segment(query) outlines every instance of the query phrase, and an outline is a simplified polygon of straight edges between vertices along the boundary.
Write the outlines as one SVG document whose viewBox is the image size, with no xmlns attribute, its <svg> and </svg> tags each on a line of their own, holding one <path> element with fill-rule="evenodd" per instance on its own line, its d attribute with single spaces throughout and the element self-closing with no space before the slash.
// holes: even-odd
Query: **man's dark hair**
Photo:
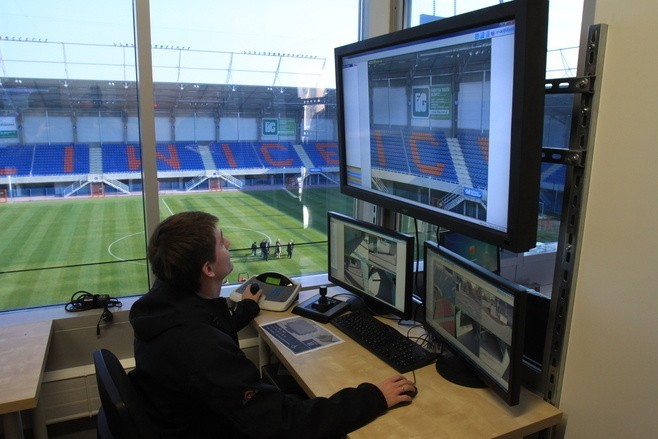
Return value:
<svg viewBox="0 0 658 439">
<path fill-rule="evenodd" d="M 203 265 L 207 262 L 215 262 L 216 241 L 214 232 L 219 218 L 206 212 L 190 211 L 172 215 L 160 223 L 153 232 L 148 245 L 148 257 L 153 273 L 162 281 L 185 292 L 195 294 L 200 290 L 200 275 Z"/>
</svg>

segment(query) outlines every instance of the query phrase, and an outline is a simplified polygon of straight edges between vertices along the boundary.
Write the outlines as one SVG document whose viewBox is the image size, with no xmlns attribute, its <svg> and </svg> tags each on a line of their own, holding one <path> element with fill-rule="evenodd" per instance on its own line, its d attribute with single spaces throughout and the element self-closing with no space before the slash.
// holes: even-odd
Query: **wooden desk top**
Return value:
<svg viewBox="0 0 658 439">
<path fill-rule="evenodd" d="M 43 375 L 52 329 L 52 320 L 40 322 L 2 327 L 0 329 L 0 414 L 4 414 L 33 408 L 37 406 L 41 380 Z"/>
<path fill-rule="evenodd" d="M 415 371 L 418 394 L 410 405 L 396 407 L 366 426 L 350 434 L 349 438 L 388 438 L 519 438 L 556 425 L 561 420 L 561 411 L 534 394 L 522 388 L 519 405 L 511 407 L 504 402 L 490 389 L 477 389 L 462 387 L 447 381 L 438 374 L 433 364 Z M 353 387 L 363 382 L 377 383 L 397 372 L 330 324 L 324 325 L 332 332 L 342 338 L 345 342 L 326 348 L 296 356 L 261 329 L 259 325 L 295 315 L 289 313 L 262 312 L 255 320 L 258 332 L 304 389 L 309 396 L 328 396 L 345 387 Z M 404 375 L 413 380 L 414 376 L 411 372 Z"/>
</svg>

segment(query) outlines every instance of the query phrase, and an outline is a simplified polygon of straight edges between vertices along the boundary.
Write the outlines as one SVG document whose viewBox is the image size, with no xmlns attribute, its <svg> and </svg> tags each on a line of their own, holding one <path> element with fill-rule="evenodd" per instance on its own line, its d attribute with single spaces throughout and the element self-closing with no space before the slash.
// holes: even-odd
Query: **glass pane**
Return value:
<svg viewBox="0 0 658 439">
<path fill-rule="evenodd" d="M 582 0 L 551 0 L 549 4 L 549 19 L 546 79 L 576 76 L 581 23 Z M 566 173 L 566 166 L 547 162 L 542 164 L 540 190 L 537 247 L 530 250 L 527 255 L 556 252 Z M 574 98 L 571 94 L 546 95 L 544 121 L 543 146 L 554 148 L 569 148 L 569 141 Z M 409 27 L 498 4 L 499 0 L 457 0 L 453 1 L 423 0 L 408 0 L 409 12 L 406 25 Z M 553 260 L 546 257 L 547 275 L 542 277 L 542 281 L 538 282 L 532 277 L 517 276 L 516 280 L 531 287 L 547 291 L 552 280 Z M 423 233 L 420 238 L 436 240 L 436 227 L 421 223 L 417 226 Z M 417 225 L 407 220 L 404 223 L 406 231 L 411 232 Z M 504 258 L 515 259 L 517 256 L 505 251 Z"/>
<path fill-rule="evenodd" d="M 582 15 L 583 0 L 551 0 L 549 4 L 549 24 L 547 48 L 547 78 L 574 77 L 576 74 Z M 407 20 L 407 28 L 438 19 L 449 17 L 506 2 L 512 0 L 456 0 L 452 1 L 430 0 L 408 0 L 409 12 Z"/>
<path fill-rule="evenodd" d="M 6 2 L 0 15 L 0 62 L 0 220 L 0 310 L 66 303 L 79 290 L 116 297 L 141 293 L 147 289 L 143 211 L 140 180 L 141 172 L 138 153 L 132 4 L 130 0 L 107 2 L 71 1 L 65 9 L 59 3 L 27 0 Z"/>
<path fill-rule="evenodd" d="M 334 47 L 355 41 L 358 34 L 358 0 L 301 0 L 274 2 L 266 0 L 245 2 L 192 0 L 187 2 L 159 1 L 151 5 L 152 50 L 155 97 L 157 160 L 162 218 L 184 210 L 202 210 L 218 215 L 223 232 L 230 238 L 234 270 L 227 281 L 234 283 L 243 278 L 266 271 L 277 271 L 293 276 L 326 271 L 326 210 L 351 212 L 353 202 L 339 193 L 333 53 Z M 272 255 L 267 259 L 261 256 L 260 243 L 269 240 Z M 285 246 L 291 240 L 295 243 L 293 258 L 287 258 Z M 281 245 L 280 258 L 273 255 L 278 241 Z M 257 248 L 255 255 L 250 248 L 254 242 Z"/>
</svg>

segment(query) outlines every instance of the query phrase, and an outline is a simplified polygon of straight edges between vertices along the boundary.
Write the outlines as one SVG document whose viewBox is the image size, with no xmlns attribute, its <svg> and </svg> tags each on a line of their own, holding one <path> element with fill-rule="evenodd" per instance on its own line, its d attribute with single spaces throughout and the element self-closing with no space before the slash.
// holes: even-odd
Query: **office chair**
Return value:
<svg viewBox="0 0 658 439">
<path fill-rule="evenodd" d="M 100 349 L 93 353 L 97 384 L 101 401 L 101 405 L 97 417 L 97 435 L 99 439 L 130 438 L 158 438 L 157 428 L 145 409 L 145 403 L 136 390 L 117 357 L 107 349 Z"/>
</svg>

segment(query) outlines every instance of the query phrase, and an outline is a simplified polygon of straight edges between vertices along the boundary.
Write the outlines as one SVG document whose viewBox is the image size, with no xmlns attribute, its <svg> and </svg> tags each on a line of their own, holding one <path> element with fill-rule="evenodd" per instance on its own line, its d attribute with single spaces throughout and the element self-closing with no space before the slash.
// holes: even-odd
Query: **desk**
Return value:
<svg viewBox="0 0 658 439">
<path fill-rule="evenodd" d="M 0 328 L 0 383 L 0 415 L 2 415 L 5 438 L 19 438 L 23 436 L 22 424 L 20 411 L 37 408 L 40 387 L 45 365 L 52 328 L 52 320 L 33 323 L 17 325 Z M 35 437 L 45 437 L 45 423 L 39 413 L 35 409 Z"/>
<path fill-rule="evenodd" d="M 558 424 L 562 415 L 561 411 L 529 391 L 522 389 L 519 406 L 509 407 L 491 389 L 475 389 L 458 386 L 444 379 L 437 373 L 434 364 L 415 371 L 418 394 L 411 404 L 394 408 L 368 425 L 350 434 L 349 438 L 520 438 Z M 294 315 L 289 311 L 282 313 L 262 311 L 254 321 L 261 340 L 261 359 L 269 347 L 310 397 L 328 396 L 345 387 L 353 387 L 363 382 L 377 383 L 397 372 L 330 324 L 325 325 L 328 329 L 341 337 L 345 342 L 326 348 L 296 356 L 260 327 L 264 324 Z M 407 378 L 413 379 L 412 373 L 406 373 Z"/>
</svg>

